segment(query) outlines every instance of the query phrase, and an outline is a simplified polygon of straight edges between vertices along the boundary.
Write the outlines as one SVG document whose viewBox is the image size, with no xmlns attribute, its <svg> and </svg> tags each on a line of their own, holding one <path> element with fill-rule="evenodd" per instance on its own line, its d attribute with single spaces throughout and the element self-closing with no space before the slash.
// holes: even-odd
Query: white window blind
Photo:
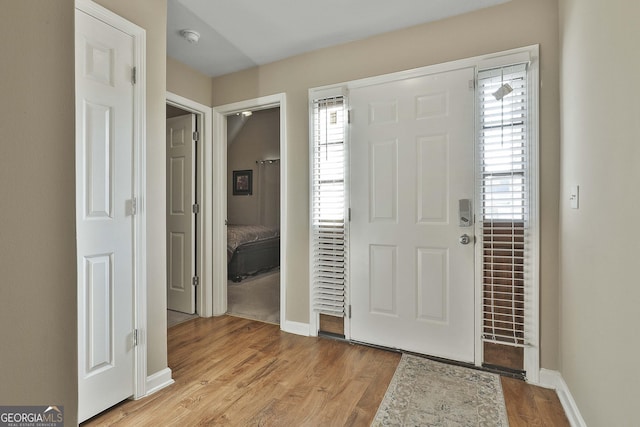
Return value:
<svg viewBox="0 0 640 427">
<path fill-rule="evenodd" d="M 311 199 L 312 247 L 312 276 L 313 307 L 314 311 L 325 314 L 343 317 L 345 312 L 345 303 L 347 243 L 345 205 L 346 195 L 345 180 L 346 160 L 345 137 L 345 114 L 344 97 L 339 96 L 314 100 L 313 105 L 313 128 L 311 180 L 312 191 Z"/>
<path fill-rule="evenodd" d="M 482 247 L 483 313 L 483 340 L 518 346 L 525 346 L 527 325 L 525 311 L 530 260 L 528 238 L 531 193 L 529 160 L 530 140 L 528 133 L 529 119 L 529 107 L 527 63 L 478 72 L 480 129 L 478 157 L 478 173 L 480 217 L 478 223 L 481 228 Z"/>
</svg>

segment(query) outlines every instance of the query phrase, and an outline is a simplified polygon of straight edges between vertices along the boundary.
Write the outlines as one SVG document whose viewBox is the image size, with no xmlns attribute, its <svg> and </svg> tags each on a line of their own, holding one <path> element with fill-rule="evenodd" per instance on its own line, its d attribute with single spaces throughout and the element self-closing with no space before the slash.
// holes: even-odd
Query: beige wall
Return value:
<svg viewBox="0 0 640 427">
<path fill-rule="evenodd" d="M 640 72 L 640 59 L 638 55 L 640 2 L 625 0 L 560 0 L 561 13 L 562 167 L 560 220 L 561 228 L 560 254 L 561 258 L 561 371 L 587 424 L 591 426 L 625 426 L 638 425 L 637 405 L 640 400 L 638 358 L 640 351 L 640 281 L 637 268 L 640 251 L 640 229 L 637 225 L 640 208 L 640 91 L 636 82 Z M 572 185 L 580 185 L 580 205 L 578 210 L 570 209 L 568 191 Z"/>
<path fill-rule="evenodd" d="M 212 106 L 212 81 L 211 77 L 205 75 L 170 57 L 166 57 L 166 90 L 194 101 L 207 106 Z"/>
<path fill-rule="evenodd" d="M 72 0 L 45 2 L 37 0 L 3 1 L 0 19 L 0 34 L 2 57 L 0 64 L 0 130 L 0 186 L 2 218 L 0 232 L 0 404 L 5 405 L 64 405 L 66 425 L 76 425 L 77 398 L 75 211 L 74 42 L 74 4 Z"/>
<path fill-rule="evenodd" d="M 147 172 L 146 176 L 147 248 L 147 279 L 148 289 L 147 308 L 148 312 L 147 321 L 147 376 L 167 367 L 166 320 L 166 221 L 165 212 L 166 194 L 165 147 L 166 53 L 166 0 L 96 0 L 99 4 L 145 29 L 147 42 L 146 68 L 147 72 L 146 99 L 147 116 L 146 133 L 146 162 Z"/>
<path fill-rule="evenodd" d="M 288 320 L 302 322 L 309 321 L 308 238 L 308 88 L 424 66 L 534 44 L 541 44 L 541 135 L 540 139 L 541 197 L 541 363 L 545 368 L 558 369 L 558 331 L 558 243 L 559 117 L 558 73 L 558 13 L 557 0 L 513 0 L 506 4 L 464 15 L 298 56 L 249 70 L 215 78 L 213 82 L 213 105 L 220 105 L 265 95 L 287 92 L 288 172 L 289 209 L 287 216 L 289 234 L 287 242 L 289 258 L 282 268 L 289 286 L 286 300 Z"/>
<path fill-rule="evenodd" d="M 76 425 L 77 402 L 75 208 L 74 48 L 74 3 L 70 0 L 51 2 L 25 0 L 18 2 L 3 2 L 0 30 L 5 58 L 1 63 L 0 91 L 2 95 L 2 143 L 0 147 L 0 186 L 4 204 L 1 234 L 0 259 L 3 283 L 0 300 L 0 329 L 3 342 L 0 348 L 0 400 L 3 404 L 64 404 L 67 425 Z M 164 182 L 164 118 L 166 38 L 166 2 L 151 0 L 133 2 L 101 0 L 101 4 L 147 29 L 147 212 L 164 212 L 164 185 L 158 186 L 156 182 Z M 167 366 L 166 346 L 165 269 L 157 267 L 165 263 L 164 215 L 148 215 L 148 263 L 156 267 L 148 269 L 149 292 L 148 373 L 153 373 Z"/>
<path fill-rule="evenodd" d="M 273 108 L 254 112 L 249 118 L 227 149 L 227 171 L 228 175 L 227 204 L 227 220 L 233 224 L 260 224 L 258 198 L 259 184 L 256 161 L 266 159 L 280 159 L 280 108 Z M 234 170 L 249 170 L 253 170 L 253 194 L 248 196 L 234 196 L 232 190 L 232 174 Z"/>
</svg>

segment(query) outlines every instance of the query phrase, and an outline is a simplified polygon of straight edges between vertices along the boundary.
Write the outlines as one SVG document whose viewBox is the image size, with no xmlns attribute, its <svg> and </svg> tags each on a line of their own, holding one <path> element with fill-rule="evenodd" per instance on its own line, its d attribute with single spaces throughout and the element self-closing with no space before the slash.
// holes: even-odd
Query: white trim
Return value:
<svg viewBox="0 0 640 427">
<path fill-rule="evenodd" d="M 311 334 L 312 330 L 311 331 L 309 323 L 304 323 L 291 321 L 286 321 L 283 323 L 281 323 L 281 330 L 284 332 L 290 333 L 303 336 L 315 336 Z M 317 331 L 315 335 L 317 337 Z"/>
<path fill-rule="evenodd" d="M 555 389 L 567 417 L 572 427 L 586 427 L 587 425 L 580 412 L 567 384 L 564 380 L 560 372 L 542 368 L 539 372 L 539 383 L 537 384 L 533 382 L 532 383 L 542 387 Z"/>
<path fill-rule="evenodd" d="M 198 198 L 201 208 L 199 219 L 198 259 L 199 271 L 195 273 L 200 276 L 201 284 L 197 289 L 198 303 L 197 312 L 202 317 L 211 317 L 213 313 L 213 284 L 212 255 L 213 251 L 212 226 L 212 216 L 213 204 L 211 188 L 213 180 L 213 144 L 212 121 L 212 108 L 168 91 L 166 91 L 166 103 L 201 116 L 202 127 L 198 155 L 198 168 L 200 176 L 196 177 L 198 184 Z"/>
<path fill-rule="evenodd" d="M 172 378 L 172 372 L 170 368 L 166 368 L 151 375 L 146 378 L 146 384 L 147 394 L 144 396 L 137 397 L 136 400 L 140 398 L 148 396 L 168 386 L 169 386 L 175 382 Z"/>
<path fill-rule="evenodd" d="M 212 187 L 213 202 L 211 235 L 214 242 L 218 242 L 212 249 L 212 311 L 213 317 L 225 314 L 227 310 L 227 257 L 226 250 L 227 238 L 226 231 L 227 201 L 226 175 L 227 165 L 227 142 L 226 117 L 212 109 L 213 140 Z"/>
<path fill-rule="evenodd" d="M 227 139 L 226 116 L 247 110 L 257 110 L 280 107 L 280 137 L 281 193 L 280 206 L 281 216 L 280 239 L 280 263 L 281 267 L 280 286 L 280 325 L 283 330 L 286 322 L 287 294 L 287 273 L 286 269 L 288 228 L 288 179 L 286 107 L 286 94 L 281 93 L 219 106 L 213 108 L 213 162 L 212 166 L 214 171 L 212 192 L 215 206 L 212 215 L 212 240 L 217 243 L 213 250 L 213 315 L 221 315 L 227 312 L 227 256 L 226 252 L 227 238 L 225 222 L 227 214 Z"/>
<path fill-rule="evenodd" d="M 530 59 L 530 65 L 528 69 L 530 109 L 531 113 L 529 117 L 530 121 L 528 129 L 530 136 L 529 168 L 535 175 L 531 181 L 530 191 L 531 199 L 530 216 L 531 250 L 531 286 L 529 290 L 529 304 L 525 306 L 525 318 L 531 319 L 532 323 L 529 326 L 529 333 L 524 337 L 530 339 L 524 349 L 524 367 L 528 380 L 535 383 L 539 380 L 540 366 L 540 324 L 539 301 L 540 288 L 539 277 L 540 245 L 540 210 L 539 185 L 541 172 L 539 166 L 539 47 L 539 45 L 529 47 Z"/>
<path fill-rule="evenodd" d="M 309 227 L 308 231 L 309 251 L 309 267 L 308 272 L 309 294 L 309 335 L 317 338 L 320 325 L 318 312 L 314 311 L 314 286 L 313 247 L 314 235 L 313 224 L 311 220 L 313 206 L 313 180 L 310 178 L 308 184 L 309 198 L 308 202 L 309 208 Z M 308 90 L 308 139 L 307 143 L 309 148 L 308 153 L 308 166 L 307 176 L 311 176 L 313 172 L 314 155 L 312 147 L 314 139 L 314 129 L 313 125 L 314 117 L 314 110 L 313 105 L 314 99 L 319 99 L 334 96 L 344 95 L 345 90 L 344 86 L 334 86 L 330 87 L 324 87 L 324 89 L 316 89 L 312 88 Z M 349 291 L 345 289 L 345 295 Z"/>
<path fill-rule="evenodd" d="M 134 153 L 134 195 L 137 199 L 138 213 L 135 217 L 134 254 L 135 259 L 134 270 L 134 326 L 140 335 L 140 340 L 134 351 L 134 399 L 146 395 L 147 353 L 147 279 L 146 210 L 146 34 L 145 30 L 90 0 L 75 0 L 75 8 L 131 36 L 134 44 L 134 56 L 133 61 L 137 71 L 137 81 L 133 89 L 134 95 L 133 118 Z"/>
<path fill-rule="evenodd" d="M 136 327 L 143 335 L 142 345 L 136 346 L 136 373 L 137 377 L 135 397 L 146 395 L 147 355 L 147 259 L 147 243 L 146 228 L 147 220 L 146 197 L 146 178 L 147 174 L 146 161 L 147 154 L 146 146 L 146 33 L 142 28 L 140 33 L 134 36 L 134 62 L 137 68 L 136 76 L 137 81 L 134 87 L 134 120 L 135 156 L 138 169 L 134 175 L 135 185 L 135 196 L 140 202 L 140 213 L 135 216 L 136 226 L 136 241 L 135 245 L 136 255 L 135 317 Z"/>
<path fill-rule="evenodd" d="M 346 89 L 352 89 L 402 80 L 433 74 L 471 67 L 488 68 L 511 64 L 515 62 L 523 62 L 531 57 L 531 51 L 535 49 L 537 57 L 538 45 L 531 45 L 500 52 L 456 60 L 387 74 L 350 81 L 337 83 L 313 88 L 309 89 L 310 95 L 313 91 L 315 97 L 320 94 L 329 96 L 342 93 Z"/>
</svg>

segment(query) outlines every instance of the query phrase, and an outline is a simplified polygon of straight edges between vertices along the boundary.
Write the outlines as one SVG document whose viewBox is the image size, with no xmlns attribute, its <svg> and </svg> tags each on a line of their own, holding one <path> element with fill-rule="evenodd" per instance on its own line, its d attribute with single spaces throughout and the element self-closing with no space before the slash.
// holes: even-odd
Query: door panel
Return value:
<svg viewBox="0 0 640 427">
<path fill-rule="evenodd" d="M 370 308 L 372 313 L 398 316 L 397 305 L 397 247 L 388 245 L 370 245 L 369 261 L 370 271 Z"/>
<path fill-rule="evenodd" d="M 353 89 L 350 93 L 351 111 L 351 177 L 350 272 L 352 314 L 351 338 L 355 340 L 469 362 L 474 362 L 474 244 L 464 246 L 457 242 L 462 233 L 473 235 L 473 229 L 458 227 L 458 199 L 473 199 L 474 185 L 474 93 L 468 84 L 474 77 L 473 69 L 464 69 Z"/>
<path fill-rule="evenodd" d="M 397 195 L 398 187 L 397 178 L 398 174 L 397 153 L 398 140 L 391 140 L 389 141 L 371 141 L 369 150 L 370 156 L 370 172 L 371 176 L 370 201 L 370 214 L 372 222 L 378 222 L 397 221 L 397 203 L 398 199 Z"/>
<path fill-rule="evenodd" d="M 448 178 L 449 174 L 448 167 L 448 160 L 449 144 L 445 134 L 417 138 L 417 187 L 416 192 L 417 196 L 416 205 L 418 210 L 417 215 L 418 222 L 422 224 L 446 223 L 449 216 L 448 207 Z"/>
<path fill-rule="evenodd" d="M 447 318 L 447 304 L 448 284 L 447 279 L 448 251 L 440 248 L 417 248 L 417 309 L 416 318 L 431 321 L 444 322 Z"/>
<path fill-rule="evenodd" d="M 76 209 L 78 265 L 78 322 L 79 420 L 84 420 L 133 395 L 134 391 L 134 355 L 132 338 L 134 326 L 134 257 L 133 249 L 134 225 L 130 208 L 133 195 L 133 88 L 130 78 L 133 64 L 133 41 L 132 37 L 76 9 Z"/>
<path fill-rule="evenodd" d="M 85 287 L 87 298 L 86 316 L 89 321 L 86 326 L 88 341 L 86 348 L 86 372 L 92 374 L 100 369 L 114 366 L 113 356 L 114 352 L 113 343 L 109 338 L 113 333 L 111 325 L 114 319 L 111 309 L 114 303 L 112 296 L 114 292 L 114 283 L 111 273 L 113 265 L 113 253 L 108 255 L 88 256 L 84 258 L 86 277 Z"/>
<path fill-rule="evenodd" d="M 169 309 L 191 314 L 195 313 L 195 290 L 191 280 L 195 273 L 194 258 L 195 244 L 194 215 L 191 208 L 195 200 L 194 169 L 194 146 L 193 133 L 196 129 L 194 113 L 167 119 L 167 249 L 168 253 L 167 274 L 167 305 Z"/>
</svg>

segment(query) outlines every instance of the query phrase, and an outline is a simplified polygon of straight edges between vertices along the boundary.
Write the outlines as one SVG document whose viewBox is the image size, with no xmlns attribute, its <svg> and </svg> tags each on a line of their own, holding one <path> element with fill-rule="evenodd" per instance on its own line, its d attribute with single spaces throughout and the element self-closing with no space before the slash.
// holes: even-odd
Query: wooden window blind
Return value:
<svg viewBox="0 0 640 427">
<path fill-rule="evenodd" d="M 345 179 L 346 171 L 345 124 L 345 104 L 342 96 L 314 100 L 312 106 L 313 110 L 312 119 L 313 130 L 311 163 L 311 186 L 312 260 L 311 264 L 312 296 L 313 308 L 315 312 L 344 318 L 345 309 L 346 267 L 347 263 L 346 194 Z"/>
<path fill-rule="evenodd" d="M 481 228 L 482 250 L 483 322 L 483 341 L 519 346 L 525 346 L 527 323 L 525 313 L 529 267 L 529 250 L 530 180 L 528 127 L 529 123 L 529 102 L 527 82 L 527 63 L 478 72 L 479 117 L 480 127 L 477 175 L 480 213 L 478 224 Z"/>
</svg>

